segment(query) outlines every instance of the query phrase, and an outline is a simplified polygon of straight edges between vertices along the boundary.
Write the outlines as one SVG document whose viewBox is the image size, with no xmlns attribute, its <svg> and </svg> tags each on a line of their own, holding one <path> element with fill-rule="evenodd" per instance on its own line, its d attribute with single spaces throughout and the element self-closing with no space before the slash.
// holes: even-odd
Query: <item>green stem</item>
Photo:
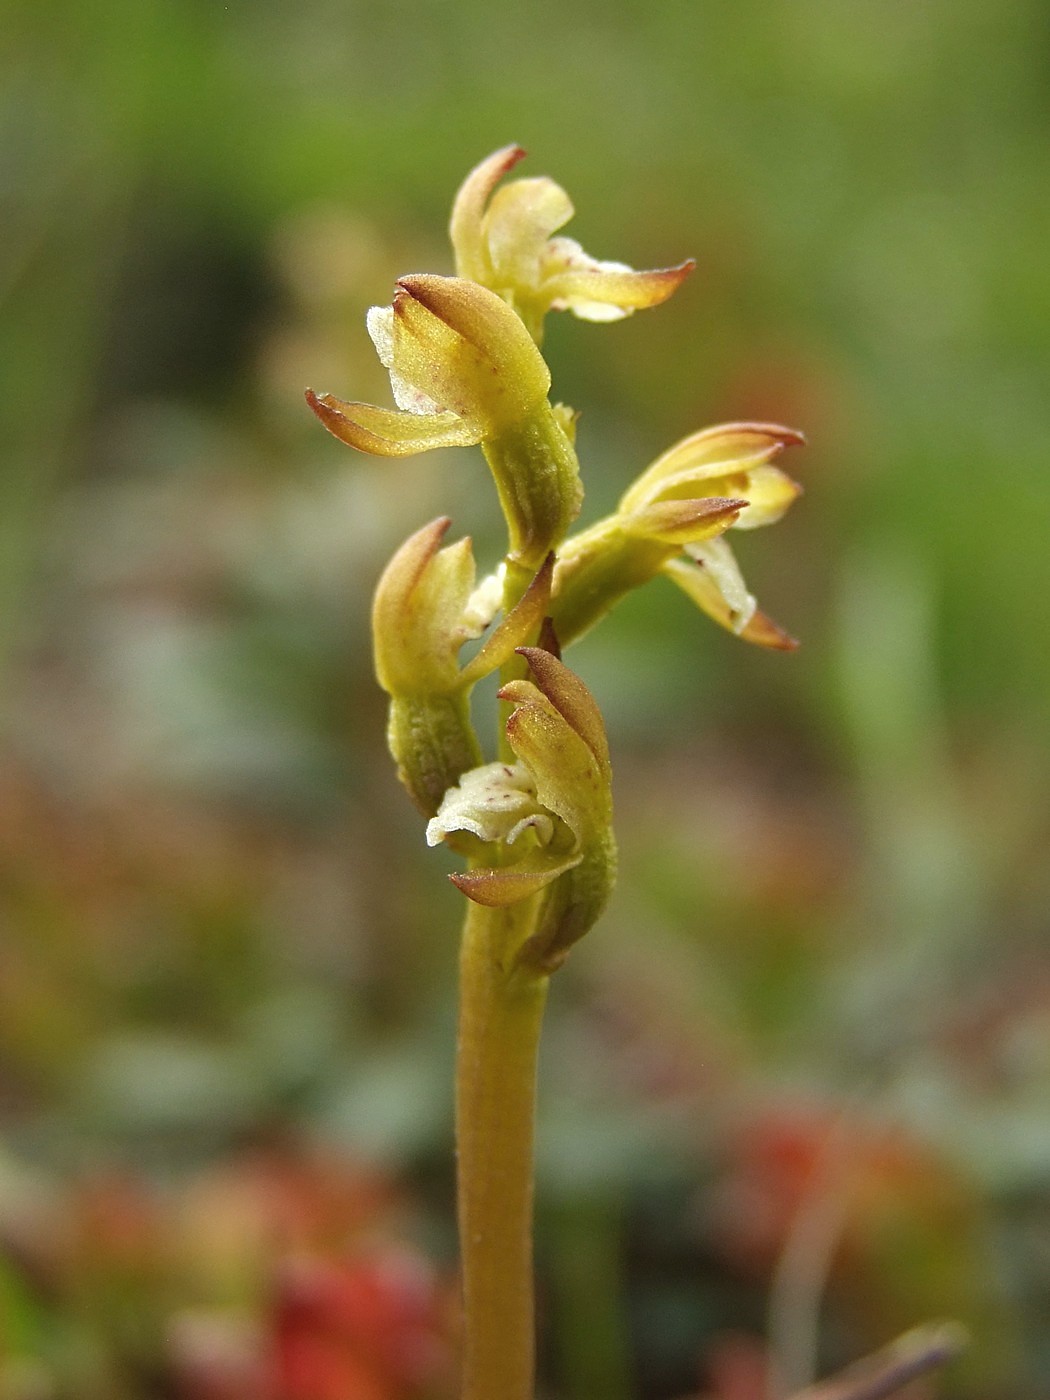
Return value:
<svg viewBox="0 0 1050 1400">
<path fill-rule="evenodd" d="M 469 903 L 465 922 L 460 967 L 460 1004 L 457 1061 L 456 1128 L 458 1159 L 458 1204 L 465 1321 L 462 1400 L 533 1400 L 534 1358 L 534 1314 L 532 1248 L 534 1122 L 537 1050 L 549 978 L 513 967 L 513 954 L 535 929 L 534 899 L 499 910 Z"/>
</svg>

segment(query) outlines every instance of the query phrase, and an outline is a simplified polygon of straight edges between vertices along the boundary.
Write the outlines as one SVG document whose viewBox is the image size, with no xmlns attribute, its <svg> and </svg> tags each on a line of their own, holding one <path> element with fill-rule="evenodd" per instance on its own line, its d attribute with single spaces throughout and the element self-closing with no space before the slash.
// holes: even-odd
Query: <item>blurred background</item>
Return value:
<svg viewBox="0 0 1050 1400">
<path fill-rule="evenodd" d="M 646 268 L 696 256 L 699 269 L 670 305 L 607 328 L 551 317 L 546 347 L 558 397 L 577 406 L 589 521 L 676 437 L 723 418 L 779 419 L 810 437 L 785 463 L 808 492 L 778 529 L 733 540 L 760 604 L 804 642 L 796 655 L 764 654 L 717 630 L 662 580 L 630 599 L 572 655 L 606 710 L 616 766 L 622 878 L 610 913 L 555 981 L 542 1066 L 538 1236 L 543 1394 L 557 1400 L 760 1400 L 770 1354 L 796 1387 L 930 1317 L 958 1317 L 974 1337 L 967 1359 L 916 1395 L 991 1400 L 1050 1396 L 1050 881 L 1047 396 L 1050 337 L 1050 11 L 1042 0 L 662 0 L 657 4 L 537 0 L 523 7 L 360 0 L 62 0 L 45 7 L 6 0 L 0 12 L 0 356 L 0 620 L 4 715 L 0 788 L 0 1398 L 10 1400 L 444 1400 L 453 1394 L 456 1321 L 450 1094 L 459 901 L 389 765 L 366 625 L 371 588 L 395 545 L 440 512 L 493 564 L 499 544 L 491 484 L 476 451 L 385 463 L 354 455 L 323 432 L 302 404 L 303 387 L 389 402 L 362 317 L 405 271 L 451 271 L 444 230 L 453 190 L 477 159 L 512 140 L 572 193 L 587 251 Z"/>
</svg>

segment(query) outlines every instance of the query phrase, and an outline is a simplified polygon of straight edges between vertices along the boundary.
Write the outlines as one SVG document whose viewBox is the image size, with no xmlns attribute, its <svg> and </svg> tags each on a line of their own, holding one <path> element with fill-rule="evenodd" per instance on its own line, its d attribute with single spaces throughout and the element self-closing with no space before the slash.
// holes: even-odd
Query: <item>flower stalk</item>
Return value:
<svg viewBox="0 0 1050 1400">
<path fill-rule="evenodd" d="M 464 1400 L 533 1400 L 534 1312 L 532 1264 L 533 1178 L 536 1062 L 550 976 L 516 964 L 512 955 L 535 931 L 536 898 L 500 909 L 468 902 L 461 945 L 456 1084 L 457 1194 L 465 1325 L 461 1393 Z"/>
<path fill-rule="evenodd" d="M 691 435 L 661 455 L 625 493 L 615 514 L 570 537 L 583 497 L 571 408 L 549 402 L 550 373 L 540 351 L 546 314 L 564 309 L 589 322 L 615 321 L 667 300 L 694 264 L 637 272 L 622 263 L 596 260 L 559 231 L 574 213 L 568 195 L 547 177 L 499 184 L 525 153 L 506 146 L 471 171 L 455 200 L 450 230 L 458 276 L 411 275 L 398 280 L 391 306 L 372 308 L 366 325 L 391 381 L 394 409 L 306 392 L 309 406 L 334 437 L 362 452 L 391 459 L 437 448 L 481 446 L 507 526 L 506 554 L 497 572 L 478 582 L 470 539 L 443 544 L 450 523 L 445 517 L 422 527 L 398 549 L 379 582 L 372 611 L 376 675 L 390 699 L 388 739 L 401 781 L 427 820 L 428 844 L 446 843 L 467 865 L 450 877 L 467 899 L 461 950 L 456 1092 L 457 1186 L 464 1308 L 463 1400 L 532 1400 L 534 1363 L 532 1253 L 533 1157 L 537 1051 L 550 978 L 604 912 L 615 879 L 611 765 L 603 718 L 593 694 L 561 659 L 561 649 L 596 624 L 626 593 L 658 576 L 669 578 L 728 631 L 762 646 L 789 650 L 795 642 L 757 608 L 724 537 L 727 530 L 774 523 L 800 491 L 773 461 L 801 436 L 777 425 L 733 424 Z M 499 675 L 500 719 L 489 761 L 470 714 L 474 686 Z M 465 664 L 458 656 L 465 642 L 481 643 Z"/>
</svg>

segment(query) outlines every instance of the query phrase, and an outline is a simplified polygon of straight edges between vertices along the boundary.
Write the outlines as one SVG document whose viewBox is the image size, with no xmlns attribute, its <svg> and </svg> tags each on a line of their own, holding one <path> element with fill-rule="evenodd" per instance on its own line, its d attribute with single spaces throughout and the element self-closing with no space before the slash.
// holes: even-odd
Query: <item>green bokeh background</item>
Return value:
<svg viewBox="0 0 1050 1400">
<path fill-rule="evenodd" d="M 693 428 L 735 417 L 789 422 L 811 443 L 787 464 L 807 493 L 777 529 L 742 538 L 738 553 L 762 605 L 804 642 L 794 656 L 760 654 L 716 630 L 661 581 L 627 602 L 572 654 L 606 711 L 616 765 L 623 878 L 610 916 L 557 980 L 544 1065 L 540 1158 L 544 1384 L 561 1400 L 684 1395 L 727 1328 L 763 1336 L 775 1250 L 748 1239 L 755 1132 L 774 1122 L 807 1140 L 834 1183 L 804 1200 L 844 1199 L 826 1289 L 812 1284 L 801 1361 L 816 1330 L 823 1370 L 932 1315 L 960 1315 L 976 1338 L 946 1395 L 1048 1396 L 1050 1269 L 1050 884 L 1047 386 L 1050 381 L 1050 11 L 1042 0 L 773 0 L 485 4 L 113 0 L 31 6 L 5 0 L 0 98 L 0 611 L 5 725 L 1 784 L 0 1240 L 9 1242 L 11 1287 L 0 1287 L 3 1397 L 165 1395 L 165 1319 L 217 1301 L 198 1277 L 148 1288 L 131 1336 L 116 1302 L 88 1308 L 68 1282 L 35 1291 L 22 1255 L 27 1193 L 44 1193 L 52 1217 L 88 1174 L 115 1173 L 167 1193 L 264 1142 L 380 1167 L 416 1204 L 415 1241 L 443 1268 L 452 1268 L 449 1116 L 457 902 L 390 772 L 369 661 L 368 596 L 383 562 L 409 530 L 444 512 L 491 563 L 500 548 L 492 492 L 479 453 L 377 463 L 342 450 L 305 412 L 302 387 L 386 402 L 362 315 L 407 270 L 451 271 L 443 231 L 452 192 L 473 162 L 511 140 L 570 191 L 579 212 L 570 232 L 593 254 L 651 267 L 695 255 L 698 271 L 669 305 L 607 329 L 554 317 L 546 345 L 558 396 L 582 410 L 579 445 L 591 519 L 664 447 Z M 223 1307 L 252 1310 L 250 1288 L 219 1290 Z M 774 1168 L 762 1187 L 788 1209 L 792 1192 Z M 18 1390 L 28 1357 L 51 1390 Z"/>
</svg>

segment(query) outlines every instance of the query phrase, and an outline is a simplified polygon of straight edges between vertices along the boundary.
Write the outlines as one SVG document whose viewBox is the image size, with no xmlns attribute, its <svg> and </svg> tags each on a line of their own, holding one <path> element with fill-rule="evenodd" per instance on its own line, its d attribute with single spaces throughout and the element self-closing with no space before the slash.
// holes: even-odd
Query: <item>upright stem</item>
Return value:
<svg viewBox="0 0 1050 1400">
<path fill-rule="evenodd" d="M 533 1155 L 536 1060 L 548 977 L 510 969 L 514 952 L 533 931 L 536 901 L 526 900 L 501 910 L 468 903 L 461 954 L 459 1031 L 457 1059 L 456 1130 L 458 1153 L 458 1203 L 465 1324 L 462 1400 L 533 1400 L 534 1356 L 534 1314 L 532 1261 Z"/>
</svg>

